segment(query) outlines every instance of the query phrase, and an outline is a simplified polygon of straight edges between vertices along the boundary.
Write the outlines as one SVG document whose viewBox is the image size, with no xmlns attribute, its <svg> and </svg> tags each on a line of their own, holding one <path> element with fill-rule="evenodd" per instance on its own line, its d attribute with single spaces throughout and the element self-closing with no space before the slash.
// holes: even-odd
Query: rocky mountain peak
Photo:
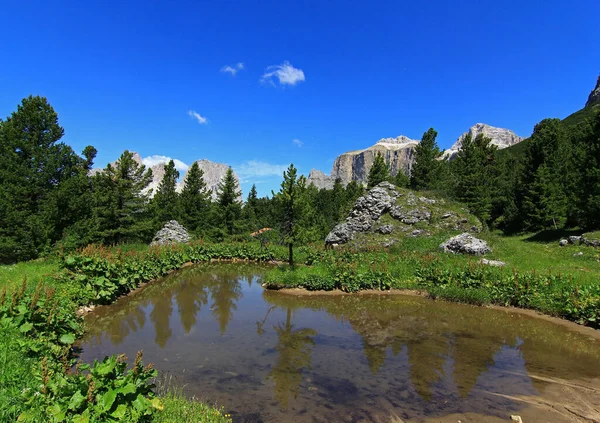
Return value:
<svg viewBox="0 0 600 423">
<path fill-rule="evenodd" d="M 500 149 L 509 147 L 522 141 L 524 138 L 516 135 L 512 130 L 496 127 L 483 123 L 476 123 L 466 132 L 461 135 L 452 147 L 445 152 L 443 157 L 447 159 L 452 159 L 462 147 L 462 142 L 469 133 L 474 139 L 477 135 L 481 134 L 492 139 L 491 144 L 496 146 Z"/>
<path fill-rule="evenodd" d="M 380 145 L 394 147 L 398 146 L 399 147 L 403 147 L 413 144 L 415 145 L 420 141 L 411 139 L 403 135 L 401 135 L 395 138 L 383 138 L 377 141 L 376 145 Z"/>
<path fill-rule="evenodd" d="M 595 103 L 600 102 L 600 76 L 599 74 L 597 82 L 595 87 L 590 94 L 586 103 L 585 107 L 588 107 Z"/>
</svg>

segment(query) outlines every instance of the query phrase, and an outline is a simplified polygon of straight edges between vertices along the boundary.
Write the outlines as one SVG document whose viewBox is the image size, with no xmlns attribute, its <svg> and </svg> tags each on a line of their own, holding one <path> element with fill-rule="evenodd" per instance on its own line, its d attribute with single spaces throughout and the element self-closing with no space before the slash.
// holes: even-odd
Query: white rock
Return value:
<svg viewBox="0 0 600 423">
<path fill-rule="evenodd" d="M 440 245 L 440 249 L 445 252 L 455 253 L 462 253 L 476 255 L 483 255 L 490 252 L 491 250 L 486 242 L 466 232 L 449 239 Z"/>
</svg>

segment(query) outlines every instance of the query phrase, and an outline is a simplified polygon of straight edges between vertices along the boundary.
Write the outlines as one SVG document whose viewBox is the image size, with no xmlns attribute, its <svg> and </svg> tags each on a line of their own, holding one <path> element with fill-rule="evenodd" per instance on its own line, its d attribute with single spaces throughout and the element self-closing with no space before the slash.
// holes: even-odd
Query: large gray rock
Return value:
<svg viewBox="0 0 600 423">
<path fill-rule="evenodd" d="M 469 131 L 462 134 L 451 148 L 445 151 L 443 157 L 450 160 L 455 157 L 462 147 L 462 143 L 465 137 L 470 133 L 474 139 L 477 135 L 481 134 L 492 139 L 490 144 L 497 146 L 498 150 L 509 147 L 522 141 L 525 138 L 517 136 L 513 131 L 507 129 L 495 127 L 482 123 L 477 123 L 469 129 Z"/>
<path fill-rule="evenodd" d="M 483 255 L 490 252 L 491 250 L 486 242 L 466 232 L 449 239 L 440 245 L 440 247 L 444 252 L 478 255 Z"/>
<path fill-rule="evenodd" d="M 365 232 L 370 230 L 376 220 L 384 213 L 388 211 L 395 202 L 399 195 L 394 185 L 387 182 L 382 182 L 370 190 L 365 196 L 361 197 L 357 200 L 346 221 L 335 226 L 325 239 L 325 244 L 341 244 L 346 243 L 351 240 L 356 232 Z"/>
<path fill-rule="evenodd" d="M 186 243 L 190 241 L 190 237 L 186 229 L 175 220 L 171 220 L 165 224 L 163 228 L 158 231 L 155 235 L 151 244 L 152 246 L 157 245 L 165 245 L 177 243 Z"/>
<path fill-rule="evenodd" d="M 585 107 L 588 107 L 596 103 L 600 102 L 600 76 L 599 74 L 597 82 L 595 87 L 590 94 L 586 103 Z"/>
</svg>

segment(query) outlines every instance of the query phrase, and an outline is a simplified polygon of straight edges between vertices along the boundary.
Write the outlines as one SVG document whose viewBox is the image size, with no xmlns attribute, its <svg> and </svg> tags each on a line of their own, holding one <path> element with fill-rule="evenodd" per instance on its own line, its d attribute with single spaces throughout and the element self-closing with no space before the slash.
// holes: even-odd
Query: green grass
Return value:
<svg viewBox="0 0 600 423">
<path fill-rule="evenodd" d="M 26 279 L 29 285 L 33 285 L 44 280 L 49 276 L 55 274 L 58 270 L 58 261 L 53 258 L 46 258 L 9 265 L 4 265 L 0 266 L 0 290 L 3 288 L 12 289 L 18 286 Z"/>
<path fill-rule="evenodd" d="M 524 235 L 507 237 L 496 234 L 487 234 L 482 237 L 489 241 L 493 251 L 486 257 L 503 261 L 510 267 L 522 271 L 535 271 L 540 273 L 570 276 L 578 280 L 589 282 L 596 282 L 600 280 L 600 264 L 598 260 L 600 256 L 600 251 L 593 247 L 570 245 L 561 248 L 557 241 L 535 241 L 533 235 Z M 580 252 L 584 253 L 582 256 L 574 255 Z M 563 238 L 559 235 L 558 239 Z"/>
<path fill-rule="evenodd" d="M 494 304 L 527 308 L 595 327 L 600 327 L 600 253 L 593 247 L 571 245 L 560 247 L 557 240 L 569 234 L 561 231 L 506 237 L 496 233 L 485 232 L 476 236 L 488 241 L 493 251 L 485 258 L 500 260 L 508 265 L 502 269 L 479 264 L 480 257 L 441 253 L 439 246 L 448 234 L 439 233 L 429 237 L 401 238 L 389 251 L 377 246 L 376 241 L 361 250 L 352 250 L 346 247 L 324 256 L 311 267 L 292 270 L 275 269 L 267 273 L 265 277 L 268 287 L 276 289 L 282 287 L 301 287 L 311 290 L 324 290 L 339 289 L 350 292 L 368 289 L 421 289 L 430 293 L 430 297 L 473 304 Z"/>
<path fill-rule="evenodd" d="M 36 363 L 35 359 L 28 357 L 19 345 L 18 340 L 20 335 L 17 330 L 2 327 L 0 331 L 0 421 L 5 422 L 12 422 L 17 420 L 23 405 L 21 399 L 22 391 L 27 388 L 31 388 L 34 380 L 32 370 Z"/>
<path fill-rule="evenodd" d="M 232 419 L 222 409 L 210 406 L 193 398 L 191 399 L 186 398 L 180 391 L 172 391 L 161 397 L 164 406 L 164 410 L 158 414 L 153 421 L 159 423 L 201 422 L 202 423 L 231 423 Z"/>
</svg>

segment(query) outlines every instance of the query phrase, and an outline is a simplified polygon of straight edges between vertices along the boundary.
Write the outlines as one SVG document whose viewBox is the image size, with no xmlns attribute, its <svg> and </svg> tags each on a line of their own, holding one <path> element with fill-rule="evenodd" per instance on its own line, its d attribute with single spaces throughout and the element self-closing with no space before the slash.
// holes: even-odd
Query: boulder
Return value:
<svg viewBox="0 0 600 423">
<path fill-rule="evenodd" d="M 495 267 L 502 267 L 506 266 L 506 263 L 501 261 L 495 260 L 490 260 L 483 258 L 478 262 L 481 264 L 490 266 Z"/>
<path fill-rule="evenodd" d="M 598 239 L 589 239 L 585 234 L 581 236 L 580 243 L 587 246 L 598 247 L 600 247 L 600 240 Z"/>
<path fill-rule="evenodd" d="M 466 232 L 449 239 L 440 245 L 440 247 L 444 252 L 469 254 L 476 255 L 483 255 L 490 252 L 491 250 L 486 242 Z"/>
<path fill-rule="evenodd" d="M 366 195 L 361 197 L 357 200 L 346 221 L 335 226 L 325 239 L 325 244 L 343 244 L 353 239 L 354 233 L 361 232 L 366 232 L 370 230 L 376 220 L 384 213 L 388 211 L 395 202 L 399 195 L 395 186 L 388 182 L 382 182 L 370 190 Z M 391 232 L 380 232 L 382 233 L 392 233 Z"/>
<path fill-rule="evenodd" d="M 389 225 L 383 225 L 378 228 L 377 231 L 382 234 L 391 234 L 393 231 L 393 226 L 388 224 Z"/>
<path fill-rule="evenodd" d="M 335 245 L 346 243 L 352 239 L 353 234 L 348 224 L 344 222 L 335 226 L 330 233 L 326 236 L 325 243 L 328 245 L 332 245 L 337 244 Z"/>
<path fill-rule="evenodd" d="M 181 225 L 175 220 L 171 220 L 164 225 L 164 227 L 157 232 L 154 237 L 151 244 L 152 246 L 159 245 L 165 245 L 177 243 L 186 243 L 190 241 L 190 237 L 185 227 Z"/>
<path fill-rule="evenodd" d="M 580 236 L 569 236 L 568 238 L 568 242 L 571 244 L 577 245 L 580 244 L 582 237 Z"/>
</svg>

